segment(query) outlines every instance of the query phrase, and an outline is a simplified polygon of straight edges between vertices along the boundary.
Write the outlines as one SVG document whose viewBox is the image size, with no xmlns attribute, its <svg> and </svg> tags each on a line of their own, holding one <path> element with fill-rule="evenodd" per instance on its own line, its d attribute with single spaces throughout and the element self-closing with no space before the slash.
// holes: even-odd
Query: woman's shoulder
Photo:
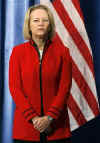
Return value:
<svg viewBox="0 0 100 143">
<path fill-rule="evenodd" d="M 13 47 L 11 54 L 12 56 L 16 56 L 19 57 L 19 58 L 24 56 L 26 49 L 25 51 L 26 47 L 29 47 L 29 41 L 26 42 L 22 43 Z"/>
<path fill-rule="evenodd" d="M 17 54 L 18 53 L 19 54 L 25 51 L 26 47 L 29 47 L 29 41 L 27 41 L 25 42 L 14 46 L 12 50 L 12 53 L 16 53 Z"/>
<path fill-rule="evenodd" d="M 24 50 L 22 49 L 28 46 L 29 46 L 29 41 L 26 41 L 13 47 L 13 49 L 16 49 L 17 51 L 22 50 Z"/>
</svg>

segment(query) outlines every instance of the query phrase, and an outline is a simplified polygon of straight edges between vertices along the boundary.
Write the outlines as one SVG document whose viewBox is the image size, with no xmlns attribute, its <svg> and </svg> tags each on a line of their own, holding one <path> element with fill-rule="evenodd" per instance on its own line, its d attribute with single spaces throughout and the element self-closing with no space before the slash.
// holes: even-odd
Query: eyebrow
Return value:
<svg viewBox="0 0 100 143">
<path fill-rule="evenodd" d="M 43 19 L 48 19 L 48 17 L 43 17 Z M 31 19 L 41 19 L 36 17 L 34 18 Z"/>
</svg>

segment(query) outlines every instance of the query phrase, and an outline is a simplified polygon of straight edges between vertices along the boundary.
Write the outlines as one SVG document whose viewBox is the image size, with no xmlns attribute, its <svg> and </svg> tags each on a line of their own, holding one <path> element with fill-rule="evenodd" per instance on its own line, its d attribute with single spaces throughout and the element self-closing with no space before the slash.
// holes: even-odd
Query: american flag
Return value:
<svg viewBox="0 0 100 143">
<path fill-rule="evenodd" d="M 80 8 L 80 5 L 79 0 L 51 0 L 53 1 L 47 0 L 40 0 L 40 3 L 48 6 L 51 10 L 54 16 L 55 20 L 57 36 L 56 38 L 65 45 L 69 48 L 72 61 L 72 81 L 71 96 L 69 97 L 68 106 L 68 110 L 70 121 L 70 126 L 72 131 L 76 129 L 84 124 L 88 121 L 96 117 L 99 113 L 99 108 L 97 95 L 95 81 L 92 52 L 87 34 L 85 29 L 82 12 Z"/>
</svg>

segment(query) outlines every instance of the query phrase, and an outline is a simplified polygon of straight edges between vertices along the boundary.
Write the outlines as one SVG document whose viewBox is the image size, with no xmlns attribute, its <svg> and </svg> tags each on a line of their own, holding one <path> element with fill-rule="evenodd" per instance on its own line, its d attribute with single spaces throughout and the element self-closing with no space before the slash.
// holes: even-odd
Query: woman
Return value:
<svg viewBox="0 0 100 143">
<path fill-rule="evenodd" d="M 27 42 L 14 47 L 10 58 L 9 67 L 9 85 L 11 94 L 16 105 L 14 119 L 13 138 L 15 143 L 26 143 L 33 142 L 33 143 L 37 142 L 46 143 L 46 142 L 51 143 L 65 143 L 70 142 L 70 136 L 71 136 L 69 124 L 68 114 L 66 109 L 67 107 L 67 100 L 70 93 L 71 81 L 72 77 L 71 72 L 71 62 L 69 52 L 69 50 L 65 47 L 58 41 L 54 39 L 55 27 L 53 16 L 49 9 L 43 5 L 37 5 L 29 8 L 27 12 L 25 17 L 24 28 L 24 38 L 30 41 Z"/>
</svg>

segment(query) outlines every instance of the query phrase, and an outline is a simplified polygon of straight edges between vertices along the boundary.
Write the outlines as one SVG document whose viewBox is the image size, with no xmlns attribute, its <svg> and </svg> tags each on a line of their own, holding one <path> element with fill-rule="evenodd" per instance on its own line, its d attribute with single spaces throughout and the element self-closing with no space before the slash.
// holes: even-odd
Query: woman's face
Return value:
<svg viewBox="0 0 100 143">
<path fill-rule="evenodd" d="M 45 36 L 48 31 L 49 24 L 49 20 L 48 15 L 46 11 L 42 9 L 37 9 L 33 11 L 32 11 L 30 15 L 30 29 L 32 33 L 32 37 L 35 36 L 36 37 L 43 38 L 44 36 L 44 34 Z"/>
</svg>

